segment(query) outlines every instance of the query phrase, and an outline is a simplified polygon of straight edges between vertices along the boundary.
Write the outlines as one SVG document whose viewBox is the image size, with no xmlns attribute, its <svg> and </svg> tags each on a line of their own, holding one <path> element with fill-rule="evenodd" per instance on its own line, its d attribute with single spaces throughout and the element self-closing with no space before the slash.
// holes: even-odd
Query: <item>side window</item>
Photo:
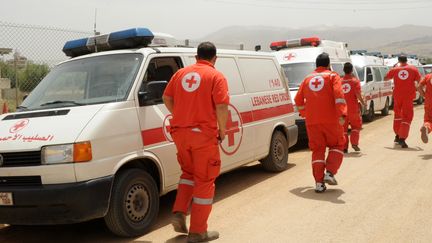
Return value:
<svg viewBox="0 0 432 243">
<path fill-rule="evenodd" d="M 383 79 L 384 79 L 384 78 L 386 75 L 389 69 L 388 67 L 380 67 L 379 70 L 380 68 L 381 75 Z"/>
<path fill-rule="evenodd" d="M 240 68 L 245 86 L 245 89 L 249 92 L 261 92 L 275 90 L 283 88 L 282 80 L 280 80 L 280 73 L 278 68 L 273 60 L 269 58 L 251 58 L 243 57 L 238 59 Z"/>
<path fill-rule="evenodd" d="M 366 81 L 369 82 L 373 81 L 373 76 L 372 71 L 370 67 L 367 67 L 366 70 L 366 79 L 367 77 Z"/>
<path fill-rule="evenodd" d="M 233 57 L 218 57 L 217 61 L 216 62 L 215 68 L 219 71 L 224 75 L 228 82 L 229 93 L 232 95 L 238 94 L 242 94 L 244 93 L 244 89 L 240 74 L 235 60 Z"/>
<path fill-rule="evenodd" d="M 180 57 L 157 57 L 151 59 L 148 65 L 141 85 L 139 91 L 140 93 L 152 91 L 154 97 L 151 101 L 142 103 L 140 98 L 140 106 L 158 104 L 162 103 L 162 97 L 165 87 L 164 83 L 168 83 L 173 75 L 176 71 L 183 67 L 183 65 Z M 152 87 L 150 91 L 149 82 Z"/>
<path fill-rule="evenodd" d="M 373 69 L 375 76 L 375 80 L 378 81 L 383 81 L 383 79 L 381 75 L 380 71 L 378 67 L 374 67 Z"/>
</svg>

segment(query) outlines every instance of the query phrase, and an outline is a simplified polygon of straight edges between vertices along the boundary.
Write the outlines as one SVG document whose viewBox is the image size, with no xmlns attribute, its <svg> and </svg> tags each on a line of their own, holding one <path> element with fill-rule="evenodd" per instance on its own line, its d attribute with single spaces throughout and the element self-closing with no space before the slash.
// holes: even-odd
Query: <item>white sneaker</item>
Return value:
<svg viewBox="0 0 432 243">
<path fill-rule="evenodd" d="M 317 182 L 316 185 L 315 192 L 317 193 L 321 193 L 325 191 L 326 189 L 326 187 L 324 183 Z"/>
<path fill-rule="evenodd" d="M 338 183 L 335 178 L 333 174 L 331 172 L 327 171 L 324 176 L 324 182 L 330 185 L 337 185 Z"/>
</svg>

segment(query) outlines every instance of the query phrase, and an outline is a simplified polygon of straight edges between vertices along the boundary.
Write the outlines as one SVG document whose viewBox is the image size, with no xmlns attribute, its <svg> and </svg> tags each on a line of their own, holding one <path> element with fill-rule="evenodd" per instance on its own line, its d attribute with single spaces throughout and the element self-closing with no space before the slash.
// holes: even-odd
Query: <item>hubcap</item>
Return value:
<svg viewBox="0 0 432 243">
<path fill-rule="evenodd" d="M 285 152 L 285 150 L 283 144 L 279 141 L 277 141 L 274 146 L 274 155 L 277 160 L 280 161 L 284 158 Z"/>
<path fill-rule="evenodd" d="M 149 196 L 147 191 L 145 187 L 141 184 L 137 184 L 133 186 L 132 186 L 128 192 L 126 197 L 125 204 L 126 209 L 128 216 L 132 221 L 137 222 L 141 221 L 145 216 L 147 213 L 149 209 Z"/>
</svg>

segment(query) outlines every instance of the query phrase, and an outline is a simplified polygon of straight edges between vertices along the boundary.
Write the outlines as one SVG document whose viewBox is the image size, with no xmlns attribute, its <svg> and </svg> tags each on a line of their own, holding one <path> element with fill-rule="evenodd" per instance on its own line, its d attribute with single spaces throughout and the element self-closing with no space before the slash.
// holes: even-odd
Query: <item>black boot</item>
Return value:
<svg viewBox="0 0 432 243">
<path fill-rule="evenodd" d="M 399 140 L 398 144 L 401 145 L 402 148 L 408 148 L 408 146 L 405 141 L 405 139 L 399 139 Z"/>
</svg>

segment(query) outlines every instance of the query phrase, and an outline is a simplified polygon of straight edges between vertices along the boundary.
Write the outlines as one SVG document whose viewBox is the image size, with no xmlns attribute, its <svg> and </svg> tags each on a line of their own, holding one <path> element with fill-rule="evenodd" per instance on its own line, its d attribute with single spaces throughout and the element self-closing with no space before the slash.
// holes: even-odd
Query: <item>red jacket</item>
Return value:
<svg viewBox="0 0 432 243">
<path fill-rule="evenodd" d="M 164 95 L 174 98 L 173 118 L 170 122 L 172 129 L 179 128 L 193 128 L 198 127 L 204 132 L 213 135 L 217 135 L 217 121 L 215 105 L 222 104 L 229 104 L 230 100 L 229 98 L 227 81 L 221 72 L 216 70 L 211 63 L 200 59 L 196 64 L 184 68 L 179 70 L 174 74 L 164 92 Z"/>
<path fill-rule="evenodd" d="M 425 106 L 430 107 L 432 107 L 432 74 L 427 74 L 420 82 L 420 87 L 424 87 L 425 85 Z"/>
<path fill-rule="evenodd" d="M 347 110 L 348 114 L 359 114 L 359 107 L 358 103 L 357 94 L 361 93 L 361 88 L 360 81 L 355 77 L 351 75 L 345 75 L 342 79 L 342 90 L 344 94 L 347 105 Z"/>
<path fill-rule="evenodd" d="M 346 102 L 342 91 L 340 78 L 338 74 L 323 67 L 318 67 L 314 72 L 307 76 L 300 86 L 300 87 L 295 98 L 295 102 L 301 116 L 305 117 L 307 125 L 320 124 L 337 123 L 339 117 L 347 115 L 347 111 Z"/>
<path fill-rule="evenodd" d="M 416 95 L 416 82 L 420 81 L 421 77 L 420 73 L 415 66 L 410 65 L 406 64 L 406 65 L 394 67 L 386 74 L 386 79 L 394 79 L 394 88 L 393 95 L 395 99 L 404 99 L 402 98 L 410 99 L 414 99 Z"/>
</svg>

